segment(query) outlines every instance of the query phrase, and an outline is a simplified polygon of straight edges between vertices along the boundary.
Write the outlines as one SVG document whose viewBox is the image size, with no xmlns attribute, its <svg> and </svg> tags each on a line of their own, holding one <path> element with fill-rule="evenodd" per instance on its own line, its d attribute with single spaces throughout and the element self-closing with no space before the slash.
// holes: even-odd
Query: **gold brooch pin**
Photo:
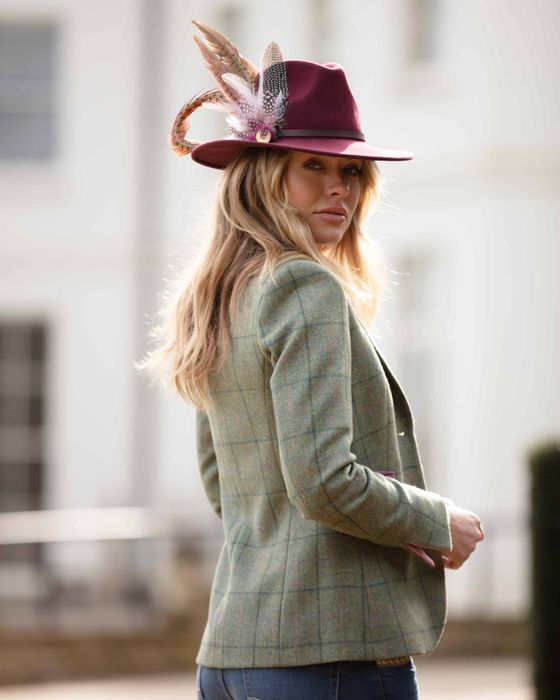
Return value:
<svg viewBox="0 0 560 700">
<path fill-rule="evenodd" d="M 270 141 L 272 137 L 271 131 L 267 129 L 261 129 L 256 132 L 256 139 L 258 142 L 262 142 L 266 143 Z"/>
</svg>

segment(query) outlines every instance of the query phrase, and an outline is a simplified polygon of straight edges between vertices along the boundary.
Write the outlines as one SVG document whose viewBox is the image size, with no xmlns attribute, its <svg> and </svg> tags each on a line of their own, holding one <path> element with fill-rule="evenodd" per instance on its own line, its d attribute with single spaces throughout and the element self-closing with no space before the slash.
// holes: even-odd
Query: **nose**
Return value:
<svg viewBox="0 0 560 700">
<path fill-rule="evenodd" d="M 350 189 L 350 185 L 344 177 L 340 174 L 333 174 L 329 179 L 326 185 L 326 190 L 328 195 L 332 197 L 334 196 L 343 198 L 349 195 Z"/>
</svg>

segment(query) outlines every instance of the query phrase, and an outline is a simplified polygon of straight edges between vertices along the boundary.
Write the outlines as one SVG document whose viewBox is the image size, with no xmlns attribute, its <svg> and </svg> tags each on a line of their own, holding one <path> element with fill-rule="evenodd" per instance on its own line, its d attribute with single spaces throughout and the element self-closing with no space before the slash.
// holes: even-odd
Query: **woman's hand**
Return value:
<svg viewBox="0 0 560 700">
<path fill-rule="evenodd" d="M 478 516 L 473 512 L 457 506 L 449 498 L 444 498 L 450 517 L 450 524 L 452 544 L 452 549 L 446 549 L 406 543 L 405 548 L 422 559 L 432 568 L 436 565 L 425 550 L 434 550 L 441 553 L 444 567 L 458 570 L 474 551 L 478 542 L 484 539 L 484 532 L 482 524 Z"/>
<path fill-rule="evenodd" d="M 440 550 L 445 568 L 456 569 L 460 568 L 463 564 L 475 550 L 477 543 L 484 539 L 484 531 L 480 519 L 475 513 L 455 505 L 451 500 L 446 498 L 445 500 L 450 516 L 450 522 L 451 536 L 453 545 L 451 550 Z"/>
</svg>

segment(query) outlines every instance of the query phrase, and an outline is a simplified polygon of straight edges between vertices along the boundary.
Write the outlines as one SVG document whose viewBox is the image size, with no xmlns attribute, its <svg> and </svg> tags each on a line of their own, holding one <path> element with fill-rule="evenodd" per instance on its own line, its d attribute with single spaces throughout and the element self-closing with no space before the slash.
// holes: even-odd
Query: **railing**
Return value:
<svg viewBox="0 0 560 700">
<path fill-rule="evenodd" d="M 99 508 L 31 511 L 0 514 L 0 545 L 57 542 L 127 540 L 170 537 L 176 534 L 177 525 L 167 512 L 158 513 L 144 508 L 131 507 Z"/>
<path fill-rule="evenodd" d="M 181 512 L 134 507 L 51 510 L 0 514 L 0 629 L 82 629 L 99 630 L 140 628 L 160 623 L 171 615 L 184 616 L 201 604 L 208 592 L 217 552 L 222 540 L 220 521 L 210 515 L 198 517 Z M 38 560 L 21 563 L 8 561 L 2 554 L 11 546 L 41 544 L 41 554 Z"/>
</svg>

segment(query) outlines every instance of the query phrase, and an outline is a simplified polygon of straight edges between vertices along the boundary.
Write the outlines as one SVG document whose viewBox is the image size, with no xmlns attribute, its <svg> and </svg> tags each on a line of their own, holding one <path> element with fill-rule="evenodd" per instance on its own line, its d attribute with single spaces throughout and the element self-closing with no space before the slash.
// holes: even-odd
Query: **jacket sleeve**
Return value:
<svg viewBox="0 0 560 700">
<path fill-rule="evenodd" d="M 351 447 L 353 439 L 351 353 L 348 301 L 339 280 L 317 262 L 291 261 L 274 270 L 274 280 L 265 282 L 257 313 L 255 332 L 260 346 L 273 366 L 270 385 L 278 442 L 280 463 L 290 500 L 306 519 L 312 519 L 329 528 L 386 546 L 406 549 L 405 541 L 432 548 L 451 548 L 448 516 L 444 499 L 439 495 L 385 476 L 357 462 Z"/>
<path fill-rule="evenodd" d="M 198 409 L 196 411 L 196 440 L 199 470 L 203 487 L 212 508 L 219 517 L 222 517 L 221 508 L 219 473 L 209 420 L 206 412 Z"/>
</svg>

